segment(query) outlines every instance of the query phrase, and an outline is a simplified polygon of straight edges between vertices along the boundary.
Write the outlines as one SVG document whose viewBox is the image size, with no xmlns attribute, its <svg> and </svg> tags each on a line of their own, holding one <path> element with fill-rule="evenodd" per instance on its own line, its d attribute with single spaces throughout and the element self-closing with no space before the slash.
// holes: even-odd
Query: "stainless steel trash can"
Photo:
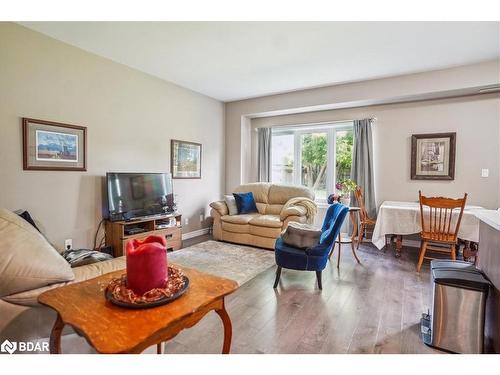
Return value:
<svg viewBox="0 0 500 375">
<path fill-rule="evenodd" d="M 425 343 L 431 346 L 454 353 L 483 353 L 484 333 L 485 305 L 490 283 L 474 266 L 466 262 L 452 261 L 431 261 L 432 306 L 430 314 L 424 314 L 422 318 L 422 336 Z"/>
</svg>

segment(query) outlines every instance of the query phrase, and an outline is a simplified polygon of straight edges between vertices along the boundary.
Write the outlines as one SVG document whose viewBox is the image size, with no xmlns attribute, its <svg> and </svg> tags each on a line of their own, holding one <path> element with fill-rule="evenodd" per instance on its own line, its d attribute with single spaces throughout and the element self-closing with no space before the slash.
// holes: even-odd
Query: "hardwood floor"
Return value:
<svg viewBox="0 0 500 375">
<path fill-rule="evenodd" d="M 392 249 L 381 251 L 369 244 L 363 244 L 358 251 L 362 264 L 358 266 L 348 248 L 344 246 L 339 270 L 331 262 L 323 272 L 323 291 L 318 290 L 314 272 L 283 270 L 280 283 L 276 290 L 272 289 L 276 267 L 270 268 L 242 286 L 232 295 L 227 298 L 227 309 L 233 323 L 233 336 L 231 353 L 439 353 L 423 345 L 420 336 L 420 316 L 430 307 L 429 266 L 425 264 L 420 274 L 415 272 L 418 250 L 413 248 L 403 249 L 402 258 L 395 258 Z M 197 325 L 183 332 L 165 345 L 165 353 L 220 353 L 222 342 L 222 323 L 215 313 L 210 313 Z M 208 236 L 185 241 L 184 247 L 208 239 Z"/>
</svg>

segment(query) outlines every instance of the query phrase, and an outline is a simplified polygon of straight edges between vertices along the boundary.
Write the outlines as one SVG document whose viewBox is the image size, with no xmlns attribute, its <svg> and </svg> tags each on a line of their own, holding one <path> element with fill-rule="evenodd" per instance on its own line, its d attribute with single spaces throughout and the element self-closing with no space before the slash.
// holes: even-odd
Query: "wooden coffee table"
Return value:
<svg viewBox="0 0 500 375">
<path fill-rule="evenodd" d="M 50 290 L 41 294 L 38 299 L 40 303 L 54 309 L 58 314 L 50 338 L 50 353 L 61 353 L 61 335 L 63 327 L 67 324 L 84 337 L 98 353 L 140 353 L 152 345 L 157 345 L 157 352 L 161 354 L 161 343 L 174 337 L 184 329 L 194 326 L 198 322 L 209 312 L 213 310 L 219 315 L 223 323 L 224 331 L 223 354 L 230 352 L 232 329 L 230 318 L 225 308 L 224 297 L 237 289 L 238 285 L 235 281 L 215 276 L 192 269 L 180 267 L 190 280 L 189 289 L 183 296 L 169 304 L 149 309 L 128 309 L 115 306 L 105 299 L 104 290 L 110 280 L 123 274 L 125 270 L 109 273 L 96 278 Z"/>
</svg>

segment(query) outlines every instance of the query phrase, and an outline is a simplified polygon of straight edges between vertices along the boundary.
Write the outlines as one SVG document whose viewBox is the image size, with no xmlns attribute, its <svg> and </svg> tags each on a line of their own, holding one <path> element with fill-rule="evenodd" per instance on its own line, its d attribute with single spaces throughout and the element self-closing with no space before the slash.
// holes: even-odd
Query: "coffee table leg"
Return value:
<svg viewBox="0 0 500 375">
<path fill-rule="evenodd" d="M 60 315 L 58 314 L 50 335 L 49 349 L 51 354 L 60 354 L 61 352 L 61 335 L 65 324 L 63 322 Z"/>
<path fill-rule="evenodd" d="M 158 343 L 157 346 L 157 354 L 162 354 L 162 343 Z"/>
<path fill-rule="evenodd" d="M 216 312 L 220 317 L 223 323 L 224 329 L 224 341 L 223 345 L 222 354 L 229 354 L 231 345 L 232 333 L 232 324 L 229 316 L 225 308 L 225 304 L 223 299 L 222 301 L 222 308 L 215 310 Z"/>
</svg>

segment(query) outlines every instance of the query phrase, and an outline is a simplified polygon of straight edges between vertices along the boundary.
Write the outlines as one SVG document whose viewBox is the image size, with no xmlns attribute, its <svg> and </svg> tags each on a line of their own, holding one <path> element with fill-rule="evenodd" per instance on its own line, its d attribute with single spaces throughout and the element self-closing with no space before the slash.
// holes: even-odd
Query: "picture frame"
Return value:
<svg viewBox="0 0 500 375">
<path fill-rule="evenodd" d="M 173 179 L 201 179 L 202 146 L 202 144 L 193 142 L 171 139 L 171 173 Z"/>
<path fill-rule="evenodd" d="M 451 132 L 447 133 L 417 134 L 411 136 L 411 180 L 454 180 L 455 174 L 456 132 Z"/>
<path fill-rule="evenodd" d="M 23 170 L 30 170 L 61 171 L 87 171 L 87 127 L 30 118 L 22 118 L 23 150 Z"/>
</svg>

